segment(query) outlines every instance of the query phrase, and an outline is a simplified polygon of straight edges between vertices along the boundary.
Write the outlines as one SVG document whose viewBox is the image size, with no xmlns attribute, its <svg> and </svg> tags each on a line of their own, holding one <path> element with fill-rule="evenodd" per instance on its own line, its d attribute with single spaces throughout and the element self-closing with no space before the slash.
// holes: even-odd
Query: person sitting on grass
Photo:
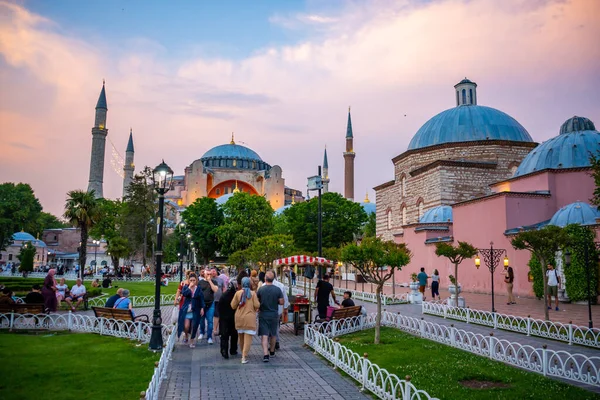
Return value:
<svg viewBox="0 0 600 400">
<path fill-rule="evenodd" d="M 0 296 L 0 304 L 15 304 L 15 302 L 12 297 L 12 291 L 8 288 L 5 287 L 2 291 L 2 293 Z"/>
<path fill-rule="evenodd" d="M 26 304 L 44 304 L 44 298 L 41 292 L 41 288 L 39 284 L 34 284 L 31 291 L 26 296 L 24 300 Z"/>
<path fill-rule="evenodd" d="M 351 307 L 355 306 L 355 304 L 351 297 L 352 295 L 353 294 L 349 291 L 345 291 L 343 295 L 343 299 L 344 299 L 341 304 L 341 307 Z"/>
<path fill-rule="evenodd" d="M 113 308 L 115 304 L 115 302 L 121 298 L 122 296 L 123 288 L 118 288 L 115 294 L 109 297 L 106 302 L 105 305 L 106 308 Z"/>
<path fill-rule="evenodd" d="M 127 289 L 120 289 L 121 291 L 121 296 L 114 304 L 113 308 L 116 309 L 125 309 L 125 310 L 129 309 L 131 312 L 133 317 L 135 317 L 135 314 L 132 308 L 132 303 L 130 299 L 129 300 L 130 291 Z"/>
<path fill-rule="evenodd" d="M 99 279 L 95 279 L 92 283 L 91 286 L 95 288 L 101 287 L 100 286 L 100 284 Z"/>
<path fill-rule="evenodd" d="M 86 288 L 82 283 L 82 279 L 78 278 L 75 285 L 71 288 L 68 296 L 65 299 L 65 300 L 71 309 L 71 311 L 75 311 L 78 306 L 84 301 L 86 293 Z M 72 302 L 76 300 L 77 302 L 76 306 L 73 306 Z"/>
<path fill-rule="evenodd" d="M 111 288 L 112 281 L 111 280 L 108 276 L 105 276 L 104 280 L 103 278 L 102 287 L 105 288 Z"/>
</svg>

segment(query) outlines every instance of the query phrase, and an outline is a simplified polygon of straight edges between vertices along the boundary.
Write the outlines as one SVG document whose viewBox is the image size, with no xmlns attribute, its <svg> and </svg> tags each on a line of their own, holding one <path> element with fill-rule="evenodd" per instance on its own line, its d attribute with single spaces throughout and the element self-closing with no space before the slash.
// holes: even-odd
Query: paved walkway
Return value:
<svg viewBox="0 0 600 400">
<path fill-rule="evenodd" d="M 159 398 L 168 400 L 183 399 L 284 399 L 288 400 L 303 399 L 368 399 L 350 379 L 343 377 L 324 361 L 302 346 L 303 335 L 294 336 L 291 325 L 282 326 L 280 340 L 281 348 L 269 363 L 262 363 L 262 350 L 257 337 L 253 343 L 249 357 L 250 363 L 241 365 L 241 355 L 232 356 L 229 360 L 223 359 L 219 351 L 218 338 L 214 345 L 208 345 L 204 339 L 194 350 L 181 344 L 177 344 L 170 364 L 168 377 L 162 384 Z"/>
</svg>

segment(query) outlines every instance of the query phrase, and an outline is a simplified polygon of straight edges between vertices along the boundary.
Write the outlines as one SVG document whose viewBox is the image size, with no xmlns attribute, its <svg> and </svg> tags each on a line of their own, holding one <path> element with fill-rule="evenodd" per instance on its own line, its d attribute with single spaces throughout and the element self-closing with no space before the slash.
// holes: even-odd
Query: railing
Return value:
<svg viewBox="0 0 600 400">
<path fill-rule="evenodd" d="M 155 278 L 154 275 L 146 275 L 143 277 L 139 276 L 129 277 L 116 277 L 112 276 L 109 278 L 113 281 L 121 281 L 138 282 L 143 281 L 154 282 Z M 66 273 L 62 275 L 54 275 L 58 279 L 63 278 L 67 280 L 76 280 L 80 275 L 73 273 Z M 28 272 L 26 278 L 44 278 L 47 276 L 47 272 Z M 0 273 L 0 277 L 23 277 L 23 273 L 21 272 L 14 273 L 14 274 L 9 271 Z M 98 279 L 101 281 L 105 278 L 102 274 L 96 274 L 92 275 L 86 275 L 84 280 L 91 280 Z M 169 278 L 169 281 L 179 282 L 179 275 L 177 274 Z"/>
<path fill-rule="evenodd" d="M 335 294 L 339 296 L 343 296 L 344 292 L 349 291 L 352 295 L 352 299 L 375 303 L 377 302 L 377 297 L 375 293 L 367 292 L 357 291 L 335 287 L 334 290 Z M 381 299 L 382 305 L 403 304 L 409 302 L 407 293 L 393 295 L 381 294 Z M 299 294 L 304 295 L 305 293 L 303 287 L 297 285 L 291 288 L 294 295 Z M 309 291 L 307 286 L 307 291 L 310 298 L 314 297 L 314 285 Z M 286 290 L 290 290 L 289 289 L 286 285 Z"/>
<path fill-rule="evenodd" d="M 145 307 L 154 306 L 155 295 L 149 295 L 147 296 L 133 296 L 129 297 L 132 303 L 132 307 Z M 160 297 L 160 305 L 173 305 L 175 300 L 175 294 L 162 294 Z M 94 298 L 90 298 L 88 301 L 88 305 L 98 307 L 104 307 L 107 299 L 106 297 L 98 297 Z"/>
<path fill-rule="evenodd" d="M 155 400 L 159 399 L 159 394 L 162 381 L 167 377 L 167 369 L 171 358 L 174 345 L 177 339 L 177 327 L 173 326 L 172 330 L 164 347 L 159 361 L 155 363 L 155 369 L 152 378 L 146 391 L 142 393 L 144 399 L 149 400 Z"/>
<path fill-rule="evenodd" d="M 434 315 L 466 322 L 519 333 L 529 336 L 536 336 L 578 345 L 600 348 L 600 329 L 596 328 L 591 328 L 575 325 L 571 323 L 566 324 L 527 317 L 516 316 L 466 308 L 454 307 L 442 303 L 422 302 L 422 313 L 427 314 Z"/>
<path fill-rule="evenodd" d="M 404 380 L 382 368 L 368 359 L 366 354 L 362 356 L 330 338 L 332 337 L 365 329 L 374 326 L 373 315 L 366 317 L 357 317 L 321 324 L 307 326 L 304 332 L 305 343 L 333 364 L 334 368 L 342 370 L 361 385 L 361 391 L 368 390 L 380 398 L 388 400 L 397 399 L 409 400 L 416 399 L 434 399 L 427 392 L 417 389 L 411 382 L 408 376 Z"/>
</svg>

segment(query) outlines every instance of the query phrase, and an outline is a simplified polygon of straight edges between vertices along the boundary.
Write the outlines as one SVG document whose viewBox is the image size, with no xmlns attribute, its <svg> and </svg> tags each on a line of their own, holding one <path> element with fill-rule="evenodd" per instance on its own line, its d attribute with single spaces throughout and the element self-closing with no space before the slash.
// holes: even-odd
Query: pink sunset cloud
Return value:
<svg viewBox="0 0 600 400">
<path fill-rule="evenodd" d="M 30 182 L 46 210 L 61 215 L 66 191 L 87 188 L 94 107 L 104 77 L 107 82 L 109 140 L 123 155 L 130 126 L 134 131 L 136 167 L 155 166 L 163 157 L 178 174 L 212 147 L 229 141 L 231 133 L 271 164 L 281 165 L 287 185 L 305 191 L 306 177 L 315 174 L 327 144 L 332 191 L 343 191 L 343 152 L 347 106 L 352 105 L 356 158 L 356 198 L 361 199 L 374 186 L 392 178 L 391 158 L 403 152 L 417 129 L 436 113 L 454 106 L 453 85 L 466 75 L 478 83 L 480 104 L 495 107 L 515 117 L 540 142 L 557 134 L 560 123 L 574 114 L 583 115 L 600 124 L 600 47 L 595 43 L 600 35 L 600 2 L 593 0 L 556 2 L 451 0 L 424 4 L 412 1 L 351 3 L 334 15 L 305 14 L 273 17 L 271 23 L 307 31 L 307 39 L 293 45 L 256 49 L 254 54 L 241 60 L 193 57 L 174 59 L 165 57 L 165 44 L 138 37 L 127 38 L 122 43 L 108 43 L 99 38 L 72 37 L 65 28 L 16 4 L 0 2 L 0 52 L 3 62 L 0 72 L 0 181 Z M 104 191 L 111 198 L 121 197 L 121 179 L 111 166 L 112 149 L 109 141 L 106 157 Z"/>
</svg>

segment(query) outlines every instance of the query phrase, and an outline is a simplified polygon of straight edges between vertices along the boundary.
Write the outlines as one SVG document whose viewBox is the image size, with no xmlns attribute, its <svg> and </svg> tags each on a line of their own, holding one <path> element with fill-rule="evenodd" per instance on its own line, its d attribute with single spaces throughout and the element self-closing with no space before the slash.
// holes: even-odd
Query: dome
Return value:
<svg viewBox="0 0 600 400">
<path fill-rule="evenodd" d="M 216 158 L 227 158 L 244 159 L 256 161 L 263 161 L 258 154 L 252 150 L 244 146 L 239 145 L 230 143 L 214 147 L 206 152 L 201 159 Z"/>
<path fill-rule="evenodd" d="M 234 196 L 234 193 L 227 193 L 229 194 L 225 194 L 217 198 L 216 201 L 217 205 L 222 205 L 226 203 L 230 198 Z"/>
<path fill-rule="evenodd" d="M 372 214 L 376 213 L 376 205 L 375 203 L 367 202 L 363 202 L 361 203 L 360 203 L 364 211 L 368 214 Z"/>
<path fill-rule="evenodd" d="M 575 130 L 578 129 L 593 128 L 594 124 L 588 118 L 574 117 L 565 122 L 561 127 L 559 135 L 541 144 L 531 151 L 523 160 L 515 172 L 515 177 L 550 168 L 556 169 L 565 168 L 590 167 L 589 153 L 596 154 L 600 149 L 600 133 L 595 130 Z"/>
<path fill-rule="evenodd" d="M 563 207 L 554 214 L 549 223 L 551 225 L 555 225 L 560 227 L 564 227 L 570 224 L 590 225 L 596 223 L 596 218 L 600 218 L 600 211 L 595 207 L 583 202 L 579 202 L 572 203 Z"/>
<path fill-rule="evenodd" d="M 418 223 L 444 223 L 453 221 L 452 211 L 452 207 L 443 205 L 439 206 L 433 208 L 426 211 L 420 219 Z"/>
<path fill-rule="evenodd" d="M 506 113 L 490 107 L 475 105 L 462 105 L 444 111 L 433 117 L 420 128 L 410 142 L 408 148 L 410 150 L 441 144 L 485 140 L 500 140 L 529 142 L 533 141 L 526 129 Z"/>
<path fill-rule="evenodd" d="M 283 206 L 274 211 L 274 214 L 278 216 L 279 215 L 281 215 L 284 211 L 292 206 L 292 204 L 288 204 L 288 205 Z"/>
<path fill-rule="evenodd" d="M 17 232 L 12 235 L 12 239 L 18 241 L 32 241 L 32 242 L 36 241 L 36 238 L 32 235 L 26 232 Z"/>
</svg>

